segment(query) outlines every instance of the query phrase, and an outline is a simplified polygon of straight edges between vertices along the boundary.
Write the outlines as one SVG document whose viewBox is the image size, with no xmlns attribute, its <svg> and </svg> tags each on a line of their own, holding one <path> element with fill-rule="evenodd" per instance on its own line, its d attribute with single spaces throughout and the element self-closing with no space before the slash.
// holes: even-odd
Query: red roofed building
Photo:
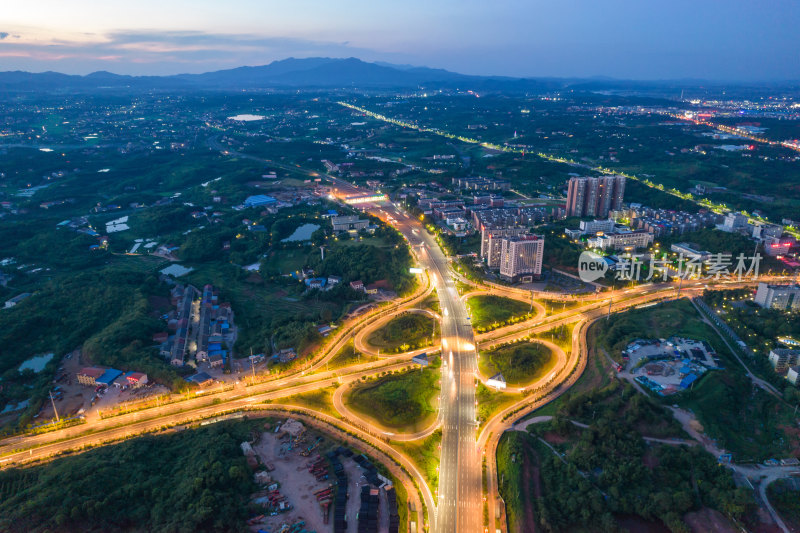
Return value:
<svg viewBox="0 0 800 533">
<path fill-rule="evenodd" d="M 147 384 L 148 380 L 147 375 L 143 373 L 139 372 L 133 372 L 126 375 L 128 383 L 133 387 L 140 387 Z"/>
</svg>

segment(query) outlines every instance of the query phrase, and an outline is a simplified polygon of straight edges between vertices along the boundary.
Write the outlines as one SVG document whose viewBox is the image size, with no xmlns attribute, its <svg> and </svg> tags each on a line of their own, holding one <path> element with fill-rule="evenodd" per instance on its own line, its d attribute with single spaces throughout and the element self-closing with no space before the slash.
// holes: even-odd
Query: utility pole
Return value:
<svg viewBox="0 0 800 533">
<path fill-rule="evenodd" d="M 609 304 L 607 316 L 607 321 L 608 321 L 610 317 L 611 307 L 613 302 L 613 298 L 611 298 L 609 302 Z"/>
<path fill-rule="evenodd" d="M 57 411 L 52 394 L 52 391 L 50 391 L 49 394 L 56 418 L 57 422 L 60 422 L 60 418 Z"/>
</svg>

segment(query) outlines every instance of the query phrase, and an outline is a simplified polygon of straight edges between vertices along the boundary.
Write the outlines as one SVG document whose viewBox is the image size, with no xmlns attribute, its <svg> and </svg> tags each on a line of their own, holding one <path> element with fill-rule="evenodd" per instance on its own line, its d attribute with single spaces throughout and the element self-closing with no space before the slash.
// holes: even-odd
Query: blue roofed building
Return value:
<svg viewBox="0 0 800 533">
<path fill-rule="evenodd" d="M 686 389 L 690 387 L 698 378 L 698 376 L 692 373 L 687 375 L 681 380 L 680 386 L 681 388 Z"/>
<path fill-rule="evenodd" d="M 115 369 L 109 368 L 98 378 L 95 381 L 97 385 L 103 385 L 107 387 L 111 385 L 117 378 L 123 374 L 123 372 Z"/>
<path fill-rule="evenodd" d="M 247 198 L 246 199 L 243 206 L 248 207 L 259 207 L 273 204 L 277 202 L 275 198 L 265 195 L 254 195 Z"/>
</svg>

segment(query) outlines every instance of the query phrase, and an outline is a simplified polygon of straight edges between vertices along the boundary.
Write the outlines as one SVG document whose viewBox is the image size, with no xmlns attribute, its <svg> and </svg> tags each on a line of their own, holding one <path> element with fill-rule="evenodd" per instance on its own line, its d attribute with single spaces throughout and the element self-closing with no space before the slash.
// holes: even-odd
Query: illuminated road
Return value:
<svg viewBox="0 0 800 533">
<path fill-rule="evenodd" d="M 442 374 L 440 413 L 442 436 L 437 506 L 431 513 L 433 530 L 439 532 L 482 532 L 482 473 L 480 454 L 476 445 L 477 425 L 476 419 L 475 378 L 477 371 L 477 361 L 472 329 L 466 308 L 457 291 L 446 256 L 420 222 L 410 217 L 391 204 L 365 206 L 365 210 L 383 219 L 391 218 L 392 225 L 403 234 L 415 250 L 420 265 L 427 270 L 436 288 L 440 301 L 441 324 Z M 350 183 L 328 176 L 335 184 L 337 196 L 355 194 L 360 191 Z"/>
</svg>

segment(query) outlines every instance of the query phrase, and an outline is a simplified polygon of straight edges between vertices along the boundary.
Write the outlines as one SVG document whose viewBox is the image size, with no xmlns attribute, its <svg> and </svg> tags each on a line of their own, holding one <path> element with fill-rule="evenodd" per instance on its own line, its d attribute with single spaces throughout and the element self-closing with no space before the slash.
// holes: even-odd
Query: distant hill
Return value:
<svg viewBox="0 0 800 533">
<path fill-rule="evenodd" d="M 380 62 L 372 63 L 355 58 L 290 58 L 259 66 L 247 66 L 198 74 L 184 74 L 164 76 L 130 76 L 101 71 L 82 76 L 52 72 L 34 73 L 19 71 L 0 72 L 0 91 L 55 92 L 118 90 L 138 91 L 143 90 L 227 90 L 264 88 L 375 89 L 408 88 L 467 88 L 478 91 L 519 93 L 569 89 L 580 91 L 609 91 L 613 92 L 678 90 L 682 87 L 703 86 L 710 87 L 722 85 L 701 80 L 634 81 L 605 78 L 572 79 L 554 78 L 517 78 L 494 76 L 471 76 L 438 69 Z M 796 88 L 799 82 L 795 81 L 790 84 Z"/>
<path fill-rule="evenodd" d="M 288 88 L 298 87 L 315 88 L 412 88 L 422 86 L 456 86 L 460 83 L 469 83 L 471 87 L 485 86 L 524 85 L 529 88 L 541 82 L 511 78 L 470 76 L 439 69 L 364 62 L 356 58 L 337 59 L 333 58 L 311 58 L 301 59 L 289 58 L 261 66 L 247 66 L 199 74 L 183 74 L 167 76 L 137 76 L 119 75 L 104 71 L 96 72 L 84 76 L 63 74 L 55 72 L 32 73 L 20 71 L 0 72 L 0 90 L 13 91 L 46 91 L 124 89 L 138 90 L 157 89 L 189 90 L 196 89 Z"/>
</svg>

